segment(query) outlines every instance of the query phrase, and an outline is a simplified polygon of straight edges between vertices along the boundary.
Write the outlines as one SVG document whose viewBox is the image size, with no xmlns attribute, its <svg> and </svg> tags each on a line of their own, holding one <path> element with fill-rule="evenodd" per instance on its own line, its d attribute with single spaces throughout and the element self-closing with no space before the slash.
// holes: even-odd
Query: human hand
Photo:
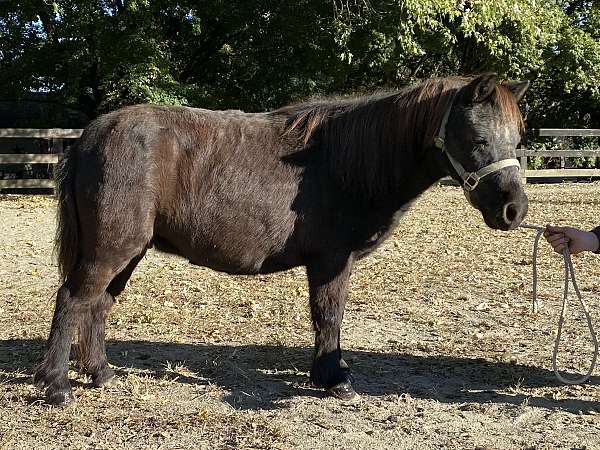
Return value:
<svg viewBox="0 0 600 450">
<path fill-rule="evenodd" d="M 586 251 L 596 251 L 600 245 L 598 238 L 594 233 L 582 230 L 572 227 L 562 227 L 547 225 L 544 235 L 545 239 L 549 242 L 555 251 L 562 254 L 563 250 L 568 247 L 570 253 L 574 255 Z"/>
</svg>

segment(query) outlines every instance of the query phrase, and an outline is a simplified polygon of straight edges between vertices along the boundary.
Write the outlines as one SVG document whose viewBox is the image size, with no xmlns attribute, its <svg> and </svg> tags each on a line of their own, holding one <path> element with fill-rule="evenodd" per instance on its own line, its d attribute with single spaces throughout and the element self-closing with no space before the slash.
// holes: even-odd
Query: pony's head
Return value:
<svg viewBox="0 0 600 450">
<path fill-rule="evenodd" d="M 499 83 L 495 74 L 484 74 L 468 82 L 454 91 L 441 123 L 435 144 L 439 149 L 438 161 L 452 177 L 459 181 L 469 202 L 481 212 L 487 225 L 493 229 L 509 230 L 518 227 L 526 215 L 528 207 L 528 200 L 522 185 L 516 153 L 523 131 L 523 121 L 517 103 L 522 98 L 529 86 L 529 81 Z"/>
</svg>

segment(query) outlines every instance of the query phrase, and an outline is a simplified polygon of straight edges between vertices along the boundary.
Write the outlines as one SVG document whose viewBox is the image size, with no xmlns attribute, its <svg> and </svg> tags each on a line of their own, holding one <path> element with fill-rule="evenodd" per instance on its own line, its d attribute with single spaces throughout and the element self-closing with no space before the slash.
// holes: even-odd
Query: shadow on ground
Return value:
<svg viewBox="0 0 600 450">
<path fill-rule="evenodd" d="M 224 400 L 239 409 L 267 409 L 285 407 L 284 400 L 299 396 L 321 397 L 324 393 L 309 386 L 307 373 L 312 355 L 312 349 L 306 348 L 260 345 L 242 345 L 238 346 L 172 343 L 141 341 L 109 341 L 106 346 L 110 362 L 121 369 L 118 374 L 123 375 L 126 367 L 145 371 L 157 377 L 176 376 L 179 383 L 213 383 L 230 392 Z M 517 384 L 522 388 L 550 387 L 558 386 L 552 371 L 530 366 L 508 364 L 477 359 L 437 356 L 424 357 L 397 353 L 380 353 L 364 351 L 344 351 L 344 357 L 354 371 L 356 392 L 374 397 L 395 394 L 408 394 L 414 398 L 431 399 L 446 403 L 491 403 L 520 404 L 527 401 L 529 406 L 572 412 L 600 411 L 600 402 L 572 398 L 557 400 L 509 392 Z M 31 373 L 43 349 L 43 340 L 0 340 L 0 384 L 29 383 L 30 377 L 9 377 L 10 373 Z M 179 362 L 198 376 L 175 375 L 167 369 L 167 361 L 173 365 Z M 600 377 L 591 377 L 590 384 L 600 385 Z"/>
</svg>

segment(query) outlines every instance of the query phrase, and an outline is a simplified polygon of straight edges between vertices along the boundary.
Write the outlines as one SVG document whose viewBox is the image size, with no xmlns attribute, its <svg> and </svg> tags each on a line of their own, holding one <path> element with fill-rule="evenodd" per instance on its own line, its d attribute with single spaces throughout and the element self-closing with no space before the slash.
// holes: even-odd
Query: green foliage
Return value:
<svg viewBox="0 0 600 450">
<path fill-rule="evenodd" d="M 533 82 L 524 106 L 531 126 L 600 126 L 600 7 L 593 1 L 524 0 L 390 0 L 375 2 L 352 0 L 273 2 L 265 0 L 208 0 L 203 2 L 156 0 L 13 0 L 0 3 L 0 98 L 13 99 L 26 96 L 28 92 L 46 92 L 59 101 L 77 107 L 92 116 L 127 104 L 146 102 L 191 105 L 212 108 L 239 108 L 253 112 L 273 108 L 311 95 L 353 92 L 387 87 L 396 88 L 426 77 L 494 71 L 505 78 L 528 78 Z"/>
<path fill-rule="evenodd" d="M 439 0 L 408 0 L 388 3 L 378 9 L 363 3 L 354 11 L 350 8 L 341 7 L 337 19 L 342 38 L 337 41 L 344 49 L 342 56 L 362 73 L 367 68 L 377 68 L 379 73 L 387 73 L 387 80 L 401 82 L 426 76 L 476 72 L 494 70 L 503 75 L 513 77 L 524 77 L 543 65 L 543 50 L 557 38 L 556 30 L 561 25 L 561 14 L 556 15 L 557 6 L 552 10 L 546 1 L 528 0 L 467 1 Z"/>
</svg>

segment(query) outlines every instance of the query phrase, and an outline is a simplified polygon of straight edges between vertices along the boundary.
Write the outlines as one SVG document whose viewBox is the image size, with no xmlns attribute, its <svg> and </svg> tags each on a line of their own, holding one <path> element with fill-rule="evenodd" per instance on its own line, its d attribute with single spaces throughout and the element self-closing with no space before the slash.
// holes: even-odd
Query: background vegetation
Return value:
<svg viewBox="0 0 600 450">
<path fill-rule="evenodd" d="M 524 106 L 530 127 L 600 127 L 600 6 L 591 1 L 525 0 L 334 0 L 297 0 L 291 1 L 257 0 L 6 0 L 0 2 L 0 100 L 17 100 L 42 91 L 48 99 L 83 111 L 90 117 L 126 104 L 148 102 L 262 111 L 316 94 L 360 92 L 385 87 L 397 88 L 424 77 L 453 74 L 468 74 L 492 70 L 506 78 L 530 79 L 533 83 Z"/>
</svg>

